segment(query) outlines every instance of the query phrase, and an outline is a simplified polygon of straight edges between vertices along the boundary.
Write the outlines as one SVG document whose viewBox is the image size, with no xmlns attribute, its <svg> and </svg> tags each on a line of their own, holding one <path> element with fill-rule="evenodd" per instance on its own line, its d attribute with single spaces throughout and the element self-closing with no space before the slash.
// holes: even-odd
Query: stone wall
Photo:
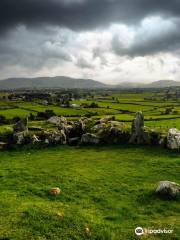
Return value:
<svg viewBox="0 0 180 240">
<path fill-rule="evenodd" d="M 99 120 L 94 120 L 90 118 L 81 118 L 77 121 L 68 121 L 64 117 L 60 117 L 54 116 L 47 120 L 47 124 L 51 124 L 51 128 L 40 128 L 36 127 L 32 128 L 28 128 L 27 121 L 20 121 L 15 124 L 13 128 L 14 129 L 13 133 L 8 135 L 7 140 L 5 137 L 3 143 L 2 141 L 2 146 L 6 146 L 10 147 L 19 145 L 20 146 L 31 144 L 41 146 L 47 146 L 61 144 L 77 145 L 86 144 L 86 145 L 91 144 L 131 144 L 146 145 L 166 147 L 172 149 L 179 151 L 180 147 L 180 132 L 176 129 L 170 129 L 167 134 L 163 134 L 151 129 L 144 126 L 144 117 L 141 112 L 137 112 L 132 122 L 132 126 L 130 127 L 123 122 L 115 121 L 115 119 L 110 117 L 103 118 Z"/>
</svg>

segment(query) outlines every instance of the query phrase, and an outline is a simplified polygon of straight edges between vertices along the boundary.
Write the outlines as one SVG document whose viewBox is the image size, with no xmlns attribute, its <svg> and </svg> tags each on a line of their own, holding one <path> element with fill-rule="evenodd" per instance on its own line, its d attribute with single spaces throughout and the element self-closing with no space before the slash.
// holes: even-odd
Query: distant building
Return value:
<svg viewBox="0 0 180 240">
<path fill-rule="evenodd" d="M 74 108 L 79 108 L 81 106 L 77 104 L 71 104 L 70 106 Z"/>
<path fill-rule="evenodd" d="M 48 102 L 49 101 L 46 100 L 42 101 L 42 104 L 45 106 L 49 105 L 48 104 Z"/>
</svg>

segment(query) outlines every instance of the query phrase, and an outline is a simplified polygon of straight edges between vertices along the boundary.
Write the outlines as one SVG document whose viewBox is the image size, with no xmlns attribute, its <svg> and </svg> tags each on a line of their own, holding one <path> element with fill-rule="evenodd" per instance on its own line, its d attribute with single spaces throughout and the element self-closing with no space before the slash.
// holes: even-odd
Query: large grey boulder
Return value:
<svg viewBox="0 0 180 240">
<path fill-rule="evenodd" d="M 180 195 L 180 185 L 174 182 L 166 181 L 160 181 L 158 184 L 158 186 L 156 190 L 156 194 L 165 199 L 169 199 L 178 198 Z"/>
<path fill-rule="evenodd" d="M 114 144 L 118 144 L 123 143 L 121 144 L 128 143 L 130 136 L 129 129 L 124 123 L 116 121 L 109 121 L 105 123 L 99 123 L 92 127 L 91 130 L 94 133 L 99 137 L 102 143 Z"/>
<path fill-rule="evenodd" d="M 78 137 L 82 138 L 80 137 L 87 132 L 87 130 L 88 126 L 91 121 L 90 119 L 86 118 L 81 118 L 77 121 L 71 122 L 69 123 L 70 125 L 66 127 L 65 133 L 66 132 L 68 137 L 70 138 L 74 138 Z"/>
<path fill-rule="evenodd" d="M 91 128 L 91 130 L 92 132 L 97 133 L 100 131 L 104 131 L 102 130 L 106 129 L 106 124 L 104 123 L 99 123 L 95 125 Z"/>
<path fill-rule="evenodd" d="M 148 132 L 145 131 L 144 126 L 144 117 L 142 113 L 143 112 L 137 112 L 135 118 L 133 119 L 131 131 L 131 137 L 129 141 L 130 143 L 135 144 L 135 143 L 140 144 L 149 144 L 150 141 Z"/>
<path fill-rule="evenodd" d="M 66 144 L 67 141 L 66 136 L 63 130 L 53 130 L 49 131 L 45 131 L 44 134 L 44 138 L 45 138 L 44 142 L 49 145 L 52 144 Z"/>
<path fill-rule="evenodd" d="M 50 118 L 47 120 L 47 122 L 55 125 L 59 127 L 64 127 L 64 125 L 67 125 L 67 121 L 66 118 L 65 118 L 61 116 L 62 117 L 54 116 Z"/>
<path fill-rule="evenodd" d="M 167 140 L 167 147 L 170 149 L 175 149 L 179 150 L 180 148 L 180 131 L 178 129 L 174 128 L 173 128 L 168 131 Z"/>
<path fill-rule="evenodd" d="M 83 134 L 81 138 L 81 143 L 84 144 L 99 144 L 100 140 L 95 134 L 87 133 L 85 134 Z"/>
</svg>

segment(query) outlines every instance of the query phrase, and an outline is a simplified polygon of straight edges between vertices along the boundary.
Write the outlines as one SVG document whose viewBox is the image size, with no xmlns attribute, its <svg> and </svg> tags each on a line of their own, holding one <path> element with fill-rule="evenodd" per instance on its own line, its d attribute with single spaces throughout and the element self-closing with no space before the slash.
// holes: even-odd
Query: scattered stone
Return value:
<svg viewBox="0 0 180 240">
<path fill-rule="evenodd" d="M 60 212 L 57 213 L 58 218 L 63 219 L 64 217 L 64 213 Z"/>
<path fill-rule="evenodd" d="M 100 130 L 106 130 L 112 127 L 112 128 L 114 127 L 120 129 L 122 129 L 125 125 L 124 123 L 116 121 L 108 121 L 110 122 L 102 123 L 104 122 L 100 123 L 98 121 L 98 125 L 96 122 L 96 125 L 95 125 L 90 129 L 94 132 L 98 132 Z"/>
<path fill-rule="evenodd" d="M 130 132 L 128 127 L 123 123 L 116 121 L 110 121 L 106 123 L 101 123 L 97 124 L 91 128 L 91 131 L 99 137 L 101 142 L 103 143 L 112 144 L 121 144 L 128 143 L 130 136 Z"/>
<path fill-rule="evenodd" d="M 44 140 L 46 144 L 53 144 L 51 145 L 58 144 L 66 144 L 67 141 L 66 136 L 63 130 L 52 130 L 50 131 L 45 131 L 43 135 L 44 135 L 44 139 L 46 140 Z"/>
<path fill-rule="evenodd" d="M 158 184 L 158 186 L 156 190 L 156 194 L 165 199 L 171 199 L 178 198 L 180 195 L 180 185 L 174 182 L 166 181 L 160 181 Z"/>
<path fill-rule="evenodd" d="M 81 128 L 82 132 L 85 131 L 86 125 L 86 120 L 82 118 L 80 118 L 79 121 Z"/>
<path fill-rule="evenodd" d="M 8 144 L 4 142 L 0 142 L 0 150 L 6 149 Z"/>
<path fill-rule="evenodd" d="M 85 124 L 81 119 L 78 121 L 71 122 L 71 125 L 67 125 L 66 128 L 65 132 L 66 132 L 68 137 L 71 138 L 80 137 L 81 139 L 82 134 L 85 133 Z"/>
<path fill-rule="evenodd" d="M 44 142 L 45 144 L 49 145 L 50 143 L 48 139 L 46 138 Z"/>
<path fill-rule="evenodd" d="M 17 145 L 23 145 L 25 142 L 26 133 L 28 132 L 25 131 L 23 132 L 18 132 L 14 133 L 13 138 Z"/>
<path fill-rule="evenodd" d="M 150 143 L 152 146 L 156 146 L 160 145 L 158 146 L 163 146 L 163 142 L 164 140 L 161 134 L 153 129 L 150 129 L 148 133 L 148 136 L 147 136 L 150 141 Z"/>
<path fill-rule="evenodd" d="M 119 127 L 120 128 L 125 126 L 125 123 L 117 121 L 110 121 L 111 126 L 114 127 Z"/>
<path fill-rule="evenodd" d="M 42 131 L 44 129 L 42 127 L 36 126 L 32 126 L 28 127 L 28 130 L 31 131 Z"/>
<path fill-rule="evenodd" d="M 23 145 L 25 142 L 25 140 L 28 134 L 27 121 L 27 119 L 23 120 L 19 120 L 13 127 L 14 132 L 13 133 L 13 140 L 16 144 L 21 145 Z"/>
<path fill-rule="evenodd" d="M 80 105 L 76 104 L 71 104 L 70 107 L 75 108 L 80 108 Z"/>
<path fill-rule="evenodd" d="M 38 137 L 34 134 L 32 137 L 32 142 L 33 144 L 41 142 Z"/>
<path fill-rule="evenodd" d="M 57 187 L 50 189 L 49 194 L 53 196 L 56 196 L 60 194 L 61 193 L 61 189 Z"/>
<path fill-rule="evenodd" d="M 48 101 L 47 100 L 43 100 L 45 101 L 42 101 L 42 105 L 47 106 L 48 105 Z"/>
<path fill-rule="evenodd" d="M 91 234 L 90 228 L 89 227 L 85 227 L 85 231 L 86 235 L 90 236 Z"/>
<path fill-rule="evenodd" d="M 80 140 L 80 138 L 78 137 L 74 137 L 76 138 L 69 138 L 68 143 L 70 146 L 77 146 L 79 144 Z"/>
<path fill-rule="evenodd" d="M 167 145 L 167 137 L 164 133 L 164 135 L 161 135 L 159 140 L 158 145 L 162 147 L 166 147 Z"/>
<path fill-rule="evenodd" d="M 95 134 L 87 133 L 85 134 L 83 134 L 81 138 L 81 143 L 84 144 L 99 144 L 100 142 L 99 136 L 98 138 Z"/>
<path fill-rule="evenodd" d="M 97 131 L 102 130 L 106 128 L 106 124 L 104 123 L 100 123 L 95 125 L 90 129 L 94 132 L 99 132 Z"/>
<path fill-rule="evenodd" d="M 173 150 L 174 149 L 179 150 L 180 148 L 180 131 L 178 129 L 174 128 L 170 129 L 169 129 L 167 137 L 167 146 L 168 148 Z"/>
<path fill-rule="evenodd" d="M 115 117 L 114 116 L 111 116 L 107 117 L 100 119 L 100 123 L 106 123 L 110 121 L 114 121 L 115 119 Z"/>
<path fill-rule="evenodd" d="M 68 124 L 67 126 L 66 124 L 65 130 L 67 133 L 71 132 L 71 131 L 73 128 L 73 122 L 72 125 Z"/>
<path fill-rule="evenodd" d="M 131 132 L 130 131 L 126 124 L 118 121 L 115 121 L 114 117 L 106 117 L 96 121 L 90 118 L 81 118 L 76 121 L 68 121 L 63 117 L 54 116 L 54 114 L 46 121 L 54 125 L 53 130 L 45 130 L 42 128 L 37 126 L 33 126 L 27 127 L 27 119 L 21 120 L 16 123 L 13 127 L 13 132 L 1 139 L 2 143 L 7 141 L 8 147 L 13 144 L 24 145 L 22 144 L 36 143 L 40 142 L 48 145 L 61 144 L 68 144 L 76 147 L 79 143 L 86 144 L 96 144 L 100 143 L 115 144 L 124 144 L 128 143 L 137 144 L 146 144 L 156 146 L 160 146 L 167 147 L 170 149 L 180 150 L 180 131 L 174 128 L 170 129 L 168 133 L 162 133 L 144 126 L 144 117 L 141 112 L 137 112 L 135 118 L 132 123 Z M 3 148 L 6 144 L 0 143 L 0 148 Z"/>
</svg>

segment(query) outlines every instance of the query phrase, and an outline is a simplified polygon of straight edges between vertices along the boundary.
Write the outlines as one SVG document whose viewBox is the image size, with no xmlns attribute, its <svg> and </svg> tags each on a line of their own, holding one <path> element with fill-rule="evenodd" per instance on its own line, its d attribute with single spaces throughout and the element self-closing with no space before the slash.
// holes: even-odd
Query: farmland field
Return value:
<svg viewBox="0 0 180 240">
<path fill-rule="evenodd" d="M 0 115 L 4 115 L 7 119 L 11 119 L 15 117 L 25 118 L 31 113 L 36 116 L 39 112 L 43 112 L 47 110 L 52 110 L 56 115 L 60 116 L 64 116 L 70 119 L 76 119 L 80 117 L 92 117 L 95 119 L 101 118 L 107 116 L 113 116 L 120 121 L 131 122 L 134 116 L 137 111 L 142 111 L 145 117 L 145 125 L 155 128 L 164 128 L 166 129 L 174 127 L 180 128 L 180 99 L 164 99 L 166 92 L 157 92 L 145 91 L 140 93 L 130 92 L 124 92 L 116 93 L 112 92 L 108 92 L 108 96 L 104 97 L 100 94 L 95 92 L 93 97 L 84 97 L 80 99 L 72 100 L 70 104 L 76 104 L 80 107 L 75 108 L 71 107 L 63 107 L 56 103 L 51 103 L 46 106 L 42 104 L 40 100 L 33 101 L 29 101 L 19 100 L 12 101 L 1 99 L 0 102 Z M 93 103 L 97 104 L 97 107 L 89 107 Z M 83 105 L 87 105 L 86 107 Z"/>
<path fill-rule="evenodd" d="M 135 236 L 134 229 L 139 226 L 148 229 L 169 229 L 174 230 L 172 234 L 142 236 L 141 239 L 159 239 L 178 240 L 180 235 L 179 200 L 164 200 L 157 197 L 155 193 L 158 181 L 167 180 L 180 183 L 179 154 L 161 147 L 135 146 L 130 145 L 126 142 L 121 145 L 112 146 L 111 141 L 109 145 L 87 146 L 77 145 L 73 147 L 61 145 L 46 148 L 43 141 L 41 145 L 32 144 L 22 147 L 15 146 L 8 150 L 0 151 L 0 240 L 81 240 L 85 239 L 100 240 L 129 240 L 140 239 Z M 36 94 L 32 100 L 25 99 L 26 95 L 6 93 L 1 93 L 0 106 L 0 143 L 4 146 L 4 139 L 9 139 L 12 144 L 13 126 L 20 120 L 27 119 L 27 131 L 33 136 L 38 131 L 42 132 L 57 130 L 57 126 L 47 121 L 51 116 L 63 116 L 68 120 L 67 124 L 72 124 L 80 118 L 85 117 L 91 118 L 91 123 L 97 124 L 99 119 L 109 116 L 120 122 L 124 122 L 121 126 L 130 133 L 131 124 L 137 111 L 142 111 L 146 129 L 155 130 L 162 135 L 172 128 L 180 128 L 180 98 L 174 99 L 174 92 L 170 93 L 166 91 L 147 91 L 135 92 L 119 91 L 83 92 L 75 98 L 69 97 L 68 101 L 60 93 L 45 95 L 44 99 Z M 49 195 L 49 190 L 54 187 L 59 187 L 61 191 L 60 195 L 53 197 Z"/>
<path fill-rule="evenodd" d="M 7 152 L 1 152 L 1 156 L 0 161 L 1 165 L 0 176 L 1 180 L 0 189 L 1 193 L 0 200 L 0 233 L 1 239 L 27 240 L 50 239 L 56 240 L 83 239 L 123 239 L 136 239 L 134 232 L 135 227 L 140 226 L 153 229 L 162 228 L 173 229 L 173 234 L 156 236 L 149 235 L 148 239 L 179 239 L 180 231 L 180 220 L 179 216 L 180 212 L 179 203 L 175 201 L 161 200 L 154 195 L 157 183 L 160 180 L 180 181 L 179 170 L 179 155 L 162 149 L 146 147 L 117 146 L 85 147 L 78 148 L 72 147 L 61 146 L 55 148 L 35 150 L 26 150 Z M 48 195 L 49 188 L 59 186 L 63 192 L 57 197 L 53 198 Z M 146 236 L 140 239 L 147 239 Z M 85 228 L 89 229 L 88 233 Z"/>
</svg>

